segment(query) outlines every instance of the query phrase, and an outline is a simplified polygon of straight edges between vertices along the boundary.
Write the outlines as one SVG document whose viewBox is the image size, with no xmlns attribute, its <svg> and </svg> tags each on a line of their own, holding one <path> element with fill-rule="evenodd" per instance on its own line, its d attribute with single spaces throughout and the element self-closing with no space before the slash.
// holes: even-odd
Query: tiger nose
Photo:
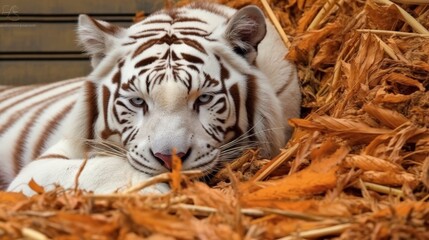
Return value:
<svg viewBox="0 0 429 240">
<path fill-rule="evenodd" d="M 162 152 L 158 152 L 153 154 L 155 158 L 156 159 L 164 166 L 169 170 L 173 169 L 172 168 L 172 155 L 168 154 L 160 153 Z M 176 156 L 180 157 L 183 163 L 189 155 L 190 154 L 190 150 L 189 149 L 186 153 L 182 152 L 177 153 Z"/>
</svg>

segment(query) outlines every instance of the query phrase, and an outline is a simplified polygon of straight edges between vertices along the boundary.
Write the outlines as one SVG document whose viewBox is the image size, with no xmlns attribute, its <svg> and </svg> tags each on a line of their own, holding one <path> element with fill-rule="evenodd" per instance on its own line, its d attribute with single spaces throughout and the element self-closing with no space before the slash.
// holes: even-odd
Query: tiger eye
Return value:
<svg viewBox="0 0 429 240">
<path fill-rule="evenodd" d="M 144 106 L 145 102 L 143 98 L 137 97 L 133 98 L 132 98 L 129 100 L 132 105 L 136 107 L 140 107 Z"/>
<path fill-rule="evenodd" d="M 213 98 L 213 95 L 207 94 L 202 94 L 202 96 L 201 94 L 197 100 L 197 102 L 201 105 L 209 103 Z"/>
</svg>

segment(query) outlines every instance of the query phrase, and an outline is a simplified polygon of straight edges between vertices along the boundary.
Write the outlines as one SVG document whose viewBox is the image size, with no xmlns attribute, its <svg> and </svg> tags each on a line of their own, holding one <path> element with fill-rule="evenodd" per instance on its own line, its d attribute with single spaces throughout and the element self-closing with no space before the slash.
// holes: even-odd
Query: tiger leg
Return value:
<svg viewBox="0 0 429 240">
<path fill-rule="evenodd" d="M 88 191 L 92 191 L 98 194 L 104 194 L 123 191 L 129 187 L 143 181 L 147 180 L 150 176 L 135 169 L 123 159 L 115 157 L 98 157 L 89 159 L 80 174 L 78 180 L 78 188 Z M 69 159 L 53 158 L 51 159 L 38 160 L 32 162 L 22 169 L 8 187 L 8 191 L 21 192 L 29 196 L 36 193 L 27 185 L 32 179 L 41 186 L 45 188 L 45 191 L 54 189 L 57 184 L 66 189 L 74 188 L 76 183 L 76 176 L 84 161 L 83 159 Z M 142 190 L 141 193 L 160 193 L 167 192 L 169 189 L 166 184 L 157 184 Z"/>
</svg>

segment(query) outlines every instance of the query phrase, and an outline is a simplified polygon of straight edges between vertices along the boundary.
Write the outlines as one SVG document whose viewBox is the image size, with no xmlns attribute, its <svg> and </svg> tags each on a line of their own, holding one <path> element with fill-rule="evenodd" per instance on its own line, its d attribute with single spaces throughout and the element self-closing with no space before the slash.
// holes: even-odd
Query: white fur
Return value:
<svg viewBox="0 0 429 240">
<path fill-rule="evenodd" d="M 78 179 L 78 188 L 84 190 L 93 192 L 97 194 L 120 192 L 128 188 L 146 180 L 149 176 L 141 173 L 126 163 L 126 160 L 114 157 L 98 157 L 93 159 L 88 160 Z M 36 193 L 27 185 L 32 179 L 38 184 L 43 186 L 45 191 L 53 190 L 57 184 L 66 189 L 74 189 L 76 177 L 84 161 L 80 160 L 48 159 L 50 160 L 42 160 L 34 161 L 21 170 L 19 174 L 9 186 L 8 191 L 22 192 L 26 195 L 32 195 Z M 169 188 L 166 184 L 157 184 L 141 190 L 141 193 L 160 193 L 167 192 Z"/>
</svg>

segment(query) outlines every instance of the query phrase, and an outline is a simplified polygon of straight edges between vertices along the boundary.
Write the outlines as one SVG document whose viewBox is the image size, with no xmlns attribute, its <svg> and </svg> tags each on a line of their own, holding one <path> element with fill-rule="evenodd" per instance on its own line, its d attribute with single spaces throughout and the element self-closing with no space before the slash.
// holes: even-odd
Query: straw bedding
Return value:
<svg viewBox="0 0 429 240">
<path fill-rule="evenodd" d="M 289 37 L 284 42 L 291 48 L 287 58 L 297 64 L 304 98 L 302 105 L 303 113 L 302 118 L 288 121 L 296 128 L 293 137 L 277 157 L 270 159 L 259 159 L 257 150 L 250 150 L 221 171 L 209 183 L 195 182 L 196 172 L 180 173 L 180 161 L 176 159 L 174 172 L 158 176 L 122 194 L 96 195 L 72 189 L 46 192 L 33 181 L 29 184 L 41 194 L 30 198 L 14 193 L 0 193 L 0 239 L 13 239 L 25 237 L 31 239 L 281 239 L 315 238 L 362 239 L 429 239 L 429 91 L 429 6 L 418 0 L 303 0 L 275 1 L 269 3 L 272 13 L 267 15 L 278 21 Z M 133 193 L 146 186 L 161 181 L 171 182 L 172 190 L 170 194 L 142 196 Z M 263 7 L 263 2 L 256 0 L 218 0 L 234 8 L 253 3 Z M 190 1 L 179 1 L 179 5 Z"/>
</svg>

